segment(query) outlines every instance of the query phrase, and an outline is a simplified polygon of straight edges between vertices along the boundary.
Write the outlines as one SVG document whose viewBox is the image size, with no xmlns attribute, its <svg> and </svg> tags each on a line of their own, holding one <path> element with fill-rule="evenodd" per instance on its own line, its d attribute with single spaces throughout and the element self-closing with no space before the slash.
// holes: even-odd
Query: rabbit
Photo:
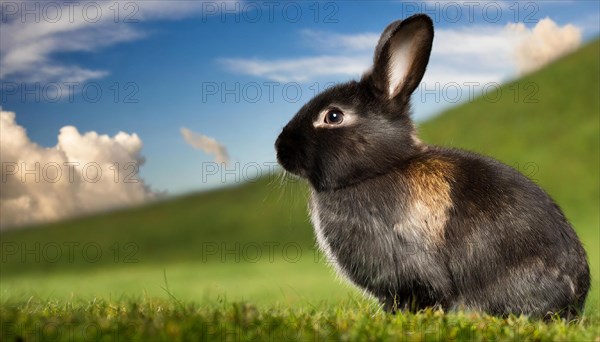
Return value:
<svg viewBox="0 0 600 342">
<path fill-rule="evenodd" d="M 357 81 L 339 84 L 324 91 L 305 104 L 282 130 L 275 143 L 277 159 L 284 170 L 308 181 L 310 189 L 309 210 L 318 245 L 340 275 L 379 301 L 386 312 L 417 311 L 430 307 L 445 310 L 469 310 L 500 316 L 524 314 L 531 317 L 570 316 L 581 314 L 590 284 L 589 268 L 585 251 L 576 234 L 558 205 L 536 184 L 514 169 L 491 158 L 467 151 L 427 145 L 418 138 L 410 114 L 410 97 L 421 81 L 428 63 L 434 35 L 433 22 L 427 15 L 418 14 L 393 22 L 383 31 L 375 50 L 373 67 Z"/>
</svg>

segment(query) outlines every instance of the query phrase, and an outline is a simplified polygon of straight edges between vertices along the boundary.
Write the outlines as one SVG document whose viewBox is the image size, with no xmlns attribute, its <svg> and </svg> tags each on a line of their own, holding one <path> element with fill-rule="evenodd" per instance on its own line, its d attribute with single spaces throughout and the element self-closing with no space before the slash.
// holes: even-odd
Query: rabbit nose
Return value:
<svg viewBox="0 0 600 342">
<path fill-rule="evenodd" d="M 289 134 L 290 136 L 290 131 L 287 127 L 284 127 L 276 140 L 275 145 L 276 149 L 278 150 L 284 145 L 286 141 L 290 140 Z"/>
<path fill-rule="evenodd" d="M 276 150 L 278 153 L 282 153 L 287 150 L 289 149 L 289 139 L 283 137 L 283 132 L 277 139 L 275 145 Z"/>
<path fill-rule="evenodd" d="M 277 151 L 279 151 L 282 143 L 282 139 L 283 131 L 277 138 L 275 143 L 275 147 Z"/>
<path fill-rule="evenodd" d="M 292 158 L 296 153 L 297 147 L 297 143 L 295 138 L 295 134 L 291 131 L 287 130 L 285 128 L 278 137 L 275 144 L 277 155 L 280 160 L 286 160 Z"/>
</svg>

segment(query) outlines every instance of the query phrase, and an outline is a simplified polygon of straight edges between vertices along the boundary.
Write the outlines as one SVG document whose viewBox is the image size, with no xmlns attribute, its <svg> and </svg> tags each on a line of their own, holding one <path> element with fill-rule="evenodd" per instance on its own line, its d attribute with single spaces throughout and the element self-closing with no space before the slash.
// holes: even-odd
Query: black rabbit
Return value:
<svg viewBox="0 0 600 342">
<path fill-rule="evenodd" d="M 276 142 L 277 158 L 284 169 L 309 180 L 312 191 L 310 211 L 318 243 L 339 272 L 356 285 L 381 301 L 385 310 L 416 310 L 428 307 L 440 307 L 447 310 L 460 309 L 483 311 L 495 315 L 520 314 L 542 317 L 555 313 L 568 317 L 581 311 L 590 285 L 589 269 L 585 252 L 576 234 L 560 209 L 543 190 L 517 171 L 493 159 L 469 152 L 427 145 L 419 140 L 409 115 L 411 95 L 421 81 L 427 66 L 433 39 L 433 23 L 428 16 L 420 14 L 390 24 L 383 32 L 375 50 L 374 65 L 360 80 L 338 85 L 323 92 L 306 104 L 284 128 Z"/>
</svg>

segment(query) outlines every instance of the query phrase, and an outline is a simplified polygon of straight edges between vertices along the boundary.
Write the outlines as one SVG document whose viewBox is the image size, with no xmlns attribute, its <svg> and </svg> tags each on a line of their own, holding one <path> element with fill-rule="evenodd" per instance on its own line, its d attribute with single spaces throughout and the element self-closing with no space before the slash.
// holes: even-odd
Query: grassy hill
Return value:
<svg viewBox="0 0 600 342">
<path fill-rule="evenodd" d="M 0 291 L 3 305 L 0 314 L 3 321 L 21 320 L 32 321 L 31 315 L 48 319 L 55 315 L 82 323 L 108 315 L 111 329 L 122 323 L 116 317 L 141 321 L 142 335 L 153 329 L 168 337 L 172 321 L 175 337 L 194 323 L 181 317 L 183 311 L 196 318 L 217 316 L 236 327 L 245 324 L 239 315 L 255 317 L 254 306 L 226 306 L 229 301 L 246 300 L 270 310 L 270 319 L 285 327 L 286 314 L 317 330 L 325 326 L 337 337 L 364 336 L 370 332 L 383 337 L 395 336 L 388 325 L 430 321 L 439 326 L 450 324 L 437 313 L 391 318 L 376 313 L 376 308 L 353 289 L 337 281 L 314 248 L 314 238 L 306 213 L 307 190 L 304 184 L 295 182 L 282 186 L 276 178 L 265 178 L 256 182 L 212 192 L 181 197 L 147 206 L 21 230 L 1 233 Z M 450 110 L 420 127 L 423 139 L 430 143 L 464 148 L 493 156 L 520 170 L 546 189 L 562 207 L 586 245 L 593 273 L 593 289 L 588 301 L 588 315 L 593 319 L 575 328 L 535 324 L 536 337 L 560 336 L 564 339 L 597 337 L 599 318 L 600 176 L 599 172 L 600 42 L 595 42 L 533 74 L 503 87 L 498 100 L 480 98 Z M 501 337 L 528 336 L 528 330 L 517 333 L 505 325 L 522 323 L 480 318 L 502 326 Z M 190 303 L 218 303 L 213 306 L 199 308 Z M 166 310 L 158 323 L 156 319 L 159 308 Z M 50 300 L 52 306 L 33 304 Z M 297 308 L 290 313 L 285 308 L 293 304 Z M 314 322 L 304 316 L 317 314 Z M 479 317 L 471 317 L 472 322 L 481 322 Z M 64 304 L 81 300 L 83 304 Z"/>
<path fill-rule="evenodd" d="M 204 257 L 213 259 L 220 256 L 211 251 L 215 244 L 227 243 L 226 247 L 235 248 L 234 243 L 244 245 L 255 243 L 260 245 L 275 242 L 280 244 L 293 243 L 305 248 L 313 245 L 312 232 L 306 216 L 306 206 L 307 188 L 297 182 L 282 189 L 275 176 L 260 179 L 256 182 L 212 192 L 185 196 L 141 207 L 37 227 L 20 231 L 2 232 L 2 239 L 5 245 L 29 244 L 35 250 L 35 243 L 40 243 L 40 252 L 49 242 L 63 245 L 73 242 L 81 243 L 81 248 L 72 247 L 80 251 L 85 243 L 97 245 L 99 249 L 110 254 L 112 258 L 102 257 L 90 264 L 79 252 L 70 263 L 68 253 L 61 253 L 60 261 L 52 262 L 53 257 L 40 258 L 40 262 L 27 263 L 9 262 L 4 265 L 5 276 L 33 271 L 71 268 L 75 269 L 113 266 L 115 250 L 118 246 L 124 259 L 129 255 L 140 263 L 164 263 L 200 260 Z M 8 259 L 16 261 L 21 258 L 21 253 L 7 253 Z M 27 255 L 26 260 L 34 260 L 33 255 Z"/>
</svg>

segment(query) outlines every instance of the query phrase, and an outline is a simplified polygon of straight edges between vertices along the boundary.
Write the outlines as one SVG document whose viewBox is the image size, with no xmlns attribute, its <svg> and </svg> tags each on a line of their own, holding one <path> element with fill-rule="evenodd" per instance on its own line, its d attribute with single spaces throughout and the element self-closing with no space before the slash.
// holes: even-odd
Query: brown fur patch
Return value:
<svg viewBox="0 0 600 342">
<path fill-rule="evenodd" d="M 448 210 L 452 207 L 451 192 L 451 182 L 455 168 L 451 162 L 441 159 L 431 158 L 429 159 L 415 161 L 408 166 L 403 175 L 410 194 L 407 207 L 406 220 L 399 229 L 416 229 L 413 233 L 425 238 L 428 242 L 437 243 L 443 241 L 444 229 L 448 216 Z"/>
</svg>

